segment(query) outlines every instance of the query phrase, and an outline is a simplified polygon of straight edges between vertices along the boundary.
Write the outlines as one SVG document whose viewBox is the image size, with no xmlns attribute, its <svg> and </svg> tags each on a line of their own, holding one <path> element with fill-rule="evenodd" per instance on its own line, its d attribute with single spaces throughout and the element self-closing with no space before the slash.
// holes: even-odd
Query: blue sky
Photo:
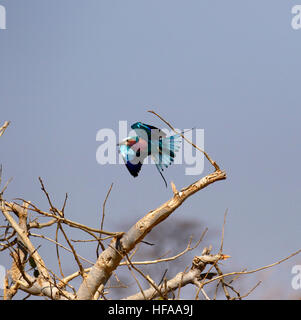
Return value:
<svg viewBox="0 0 301 320">
<path fill-rule="evenodd" d="M 220 1 L 138 0 L 40 1 L 0 0 L 7 10 L 7 30 L 0 30 L 0 121 L 11 120 L 11 125 L 0 141 L 0 161 L 3 166 L 3 179 L 14 178 L 6 193 L 6 198 L 24 197 L 47 209 L 47 204 L 41 192 L 38 180 L 40 175 L 58 205 L 64 201 L 65 191 L 69 194 L 67 214 L 71 219 L 92 226 L 99 226 L 101 206 L 110 185 L 114 183 L 107 209 L 106 229 L 115 230 L 122 224 L 125 230 L 146 213 L 171 197 L 171 188 L 166 189 L 152 166 L 144 166 L 138 178 L 133 179 L 123 165 L 98 165 L 95 155 L 99 144 L 95 137 L 100 128 L 111 128 L 117 131 L 119 120 L 127 120 L 129 124 L 139 121 L 162 127 L 162 122 L 146 111 L 152 108 L 178 128 L 200 127 L 205 130 L 205 149 L 227 173 L 228 178 L 195 195 L 173 214 L 186 220 L 199 220 L 211 230 L 221 230 L 224 212 L 228 209 L 224 251 L 233 257 L 227 263 L 228 269 L 254 268 L 275 262 L 300 248 L 300 191 L 300 111 L 301 97 L 300 82 L 301 30 L 293 30 L 291 26 L 291 10 L 296 1 Z M 281 299 L 299 293 L 291 288 L 292 266 L 301 263 L 300 256 L 255 277 L 266 281 L 253 293 L 252 298 L 264 298 L 272 287 Z M 185 175 L 185 166 L 175 165 L 166 170 L 165 177 L 179 188 L 186 186 L 198 178 Z M 204 175 L 213 170 L 206 162 Z M 211 243 L 218 249 L 220 238 Z"/>
</svg>

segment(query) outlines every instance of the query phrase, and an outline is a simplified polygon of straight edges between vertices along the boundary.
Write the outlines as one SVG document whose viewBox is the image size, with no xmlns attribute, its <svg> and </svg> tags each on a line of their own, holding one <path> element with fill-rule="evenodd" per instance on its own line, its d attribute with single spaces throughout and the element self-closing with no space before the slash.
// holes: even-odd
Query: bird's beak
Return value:
<svg viewBox="0 0 301 320">
<path fill-rule="evenodd" d="M 125 140 L 123 141 L 121 141 L 117 143 L 117 146 L 127 145 L 127 141 Z"/>
</svg>

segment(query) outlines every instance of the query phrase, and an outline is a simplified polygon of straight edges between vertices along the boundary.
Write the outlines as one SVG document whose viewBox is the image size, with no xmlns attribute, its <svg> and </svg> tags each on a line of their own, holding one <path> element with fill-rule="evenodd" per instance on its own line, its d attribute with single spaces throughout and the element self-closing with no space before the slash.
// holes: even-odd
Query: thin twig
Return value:
<svg viewBox="0 0 301 320">
<path fill-rule="evenodd" d="M 134 273 L 132 270 L 133 265 L 132 265 L 128 256 L 126 254 L 126 257 L 129 262 L 129 264 L 127 264 L 128 268 L 136 282 L 138 286 L 140 291 L 144 298 L 145 301 L 146 299 L 146 297 L 144 293 L 143 289 Z"/>
<path fill-rule="evenodd" d="M 14 178 L 10 178 L 6 183 L 0 193 L 0 199 L 2 197 L 9 184 L 13 179 Z"/>
<path fill-rule="evenodd" d="M 74 221 L 72 221 L 61 216 L 58 216 L 54 214 L 40 210 L 38 207 L 31 203 L 30 202 L 30 206 L 33 208 L 28 208 L 28 209 L 40 214 L 44 216 L 53 218 L 60 222 L 68 225 L 71 227 L 77 228 L 87 232 L 90 234 L 89 231 L 92 232 L 103 234 L 114 237 L 115 236 L 119 236 L 124 233 L 120 232 L 110 232 L 102 230 L 100 230 L 97 228 L 92 228 Z M 5 203 L 8 207 L 13 208 L 13 204 L 6 202 Z M 25 202 L 29 202 L 21 198 L 16 198 L 16 200 L 21 200 Z"/>
<path fill-rule="evenodd" d="M 5 121 L 4 123 L 0 128 L 0 138 L 2 136 L 9 125 L 10 123 L 10 121 Z"/>
<path fill-rule="evenodd" d="M 108 191 L 104 201 L 103 203 L 102 212 L 102 217 L 100 230 L 103 230 L 104 219 L 105 217 L 105 209 L 106 203 L 112 189 L 113 185 L 113 183 L 112 183 Z"/>
<path fill-rule="evenodd" d="M 188 268 L 189 267 L 185 267 L 185 268 L 181 276 L 181 280 L 180 280 L 178 288 L 177 297 L 176 299 L 179 300 L 180 298 L 180 293 L 182 286 L 183 278 Z"/>
<path fill-rule="evenodd" d="M 51 242 L 57 245 L 67 251 L 71 253 L 72 253 L 72 250 L 66 247 L 60 243 L 46 236 L 38 234 L 32 233 L 29 234 L 34 237 L 39 237 L 46 240 Z M 94 264 L 94 262 L 83 257 L 78 254 L 77 254 L 80 259 L 90 264 Z"/>
<path fill-rule="evenodd" d="M 152 279 L 151 279 L 149 275 L 145 275 L 143 272 L 133 265 L 127 254 L 125 254 L 126 257 L 129 263 L 133 269 L 137 271 L 140 275 L 148 281 L 154 289 L 158 292 L 162 299 L 163 298 L 165 301 L 165 297 L 163 295 L 161 291 Z M 144 291 L 142 294 L 144 295 Z"/>
<path fill-rule="evenodd" d="M 84 279 L 84 269 L 79 259 L 78 255 L 76 251 L 72 245 L 65 232 L 63 229 L 63 227 L 59 224 L 58 223 L 59 228 L 63 234 L 65 238 L 65 239 L 69 246 L 72 251 L 72 252 L 77 263 L 79 268 L 80 273 L 83 279 Z"/>
<path fill-rule="evenodd" d="M 206 228 L 199 239 L 193 247 L 191 247 L 192 238 L 190 238 L 187 246 L 183 251 L 174 256 L 166 258 L 162 258 L 162 259 L 159 258 L 155 260 L 141 261 L 132 261 L 132 264 L 137 265 L 148 265 L 155 264 L 163 262 L 167 262 L 172 261 L 177 259 L 186 253 L 193 250 L 198 247 L 201 242 L 203 239 L 208 229 L 209 228 Z M 125 265 L 127 265 L 127 262 L 122 262 L 121 261 L 120 266 Z"/>
<path fill-rule="evenodd" d="M 236 275 L 248 274 L 252 274 L 263 270 L 268 269 L 282 263 L 287 260 L 300 253 L 301 251 L 301 249 L 280 260 L 274 263 L 248 271 L 245 271 L 231 272 L 215 277 L 204 282 L 203 285 L 205 285 L 214 281 L 219 280 L 227 276 Z"/>
<path fill-rule="evenodd" d="M 65 197 L 62 209 L 61 210 L 63 216 L 64 218 L 64 213 L 67 201 L 68 197 L 68 192 L 67 194 L 66 192 Z"/>
<path fill-rule="evenodd" d="M 222 232 L 221 243 L 219 253 L 222 253 L 223 249 L 224 239 L 224 233 L 226 221 L 227 213 L 228 213 L 228 209 L 226 209 L 224 216 L 224 220 L 222 228 Z"/>
<path fill-rule="evenodd" d="M 45 188 L 44 184 L 41 178 L 42 177 L 37 178 L 39 179 L 41 186 L 42 191 L 44 192 L 47 198 L 49 204 L 51 208 L 51 211 L 54 213 L 59 213 L 59 211 L 54 207 L 52 203 L 49 195 Z"/>
<path fill-rule="evenodd" d="M 240 296 L 241 300 L 242 299 L 246 297 L 252 293 L 262 282 L 263 281 L 260 281 L 252 288 L 244 295 Z"/>
<path fill-rule="evenodd" d="M 218 171 L 220 170 L 220 168 L 215 161 L 212 160 L 208 154 L 208 153 L 201 149 L 192 142 L 185 137 L 181 132 L 177 132 L 171 124 L 164 119 L 158 114 L 154 111 L 151 110 L 147 111 L 155 115 L 159 118 L 167 125 L 177 134 L 178 134 L 185 140 L 195 148 L 205 155 L 205 156 L 210 163 L 214 166 L 215 170 Z"/>
<path fill-rule="evenodd" d="M 59 226 L 59 222 L 58 222 L 56 227 L 55 240 L 56 244 L 55 242 L 56 249 L 57 259 L 58 263 L 61 276 L 64 278 L 65 276 L 63 272 L 63 271 L 60 259 L 59 250 L 58 236 Z"/>
</svg>

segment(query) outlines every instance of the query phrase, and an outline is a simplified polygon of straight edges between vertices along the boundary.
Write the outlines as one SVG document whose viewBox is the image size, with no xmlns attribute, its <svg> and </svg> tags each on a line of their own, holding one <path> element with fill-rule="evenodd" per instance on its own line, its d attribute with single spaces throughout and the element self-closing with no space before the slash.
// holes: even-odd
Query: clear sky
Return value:
<svg viewBox="0 0 301 320">
<path fill-rule="evenodd" d="M 171 188 L 166 189 L 154 166 L 144 166 L 138 178 L 131 177 L 123 165 L 99 165 L 96 160 L 96 151 L 100 143 L 96 141 L 96 133 L 103 128 L 111 128 L 117 132 L 119 120 L 127 120 L 129 124 L 140 121 L 161 127 L 163 122 L 146 112 L 151 107 L 178 128 L 201 128 L 205 130 L 205 149 L 228 174 L 227 180 L 215 184 L 195 195 L 173 214 L 185 220 L 198 220 L 212 230 L 221 230 L 225 209 L 229 209 L 225 234 L 224 251 L 233 257 L 223 264 L 232 271 L 255 268 L 272 263 L 301 248 L 300 233 L 301 226 L 300 173 L 298 166 L 301 161 L 300 141 L 301 89 L 300 83 L 301 61 L 301 30 L 292 30 L 292 7 L 299 1 L 181 0 L 100 0 L 79 1 L 37 0 L 0 0 L 7 13 L 7 30 L 0 30 L 0 121 L 11 120 L 11 126 L 0 139 L 0 162 L 3 166 L 3 179 L 14 178 L 6 193 L 6 199 L 22 197 L 48 209 L 37 179 L 41 176 L 57 205 L 62 204 L 66 191 L 69 195 L 66 213 L 71 219 L 92 226 L 99 226 L 102 203 L 110 184 L 114 183 L 107 209 L 105 228 L 114 231 L 122 225 L 125 231 L 139 218 L 171 197 Z M 264 283 L 252 294 L 251 298 L 262 298 L 271 293 L 271 287 L 279 299 L 301 293 L 291 288 L 292 266 L 301 263 L 301 255 L 250 280 L 250 286 L 256 283 L 255 279 L 263 279 Z M 185 166 L 175 165 L 165 171 L 165 177 L 179 188 L 186 186 L 200 177 L 185 175 Z M 213 170 L 206 161 L 204 175 Z M 212 242 L 217 252 L 220 238 Z"/>
</svg>

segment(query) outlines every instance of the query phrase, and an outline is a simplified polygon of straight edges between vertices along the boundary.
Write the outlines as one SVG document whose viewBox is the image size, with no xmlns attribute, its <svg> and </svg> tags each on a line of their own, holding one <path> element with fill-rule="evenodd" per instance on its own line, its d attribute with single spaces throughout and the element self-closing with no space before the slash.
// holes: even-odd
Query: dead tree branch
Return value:
<svg viewBox="0 0 301 320">
<path fill-rule="evenodd" d="M 173 197 L 158 208 L 149 212 L 148 214 L 141 219 L 126 233 L 119 238 L 114 238 L 111 242 L 109 247 L 101 253 L 97 261 L 86 278 L 81 285 L 78 291 L 78 299 L 92 299 L 96 291 L 101 284 L 105 285 L 107 281 L 110 277 L 113 271 L 117 268 L 124 256 L 132 250 L 155 226 L 166 219 L 171 214 L 187 199 L 192 195 L 215 182 L 226 179 L 226 173 L 223 171 L 216 171 L 204 177 L 187 187 L 176 193 Z"/>
<path fill-rule="evenodd" d="M 216 264 L 220 260 L 224 260 L 228 258 L 228 256 L 221 254 L 211 255 L 209 248 L 204 248 L 203 252 L 201 256 L 195 256 L 193 260 L 191 269 L 187 272 L 179 272 L 176 276 L 160 286 L 161 291 L 164 287 L 164 296 L 171 292 L 173 292 L 180 288 L 185 286 L 188 284 L 198 284 L 202 276 L 202 273 L 208 264 Z M 158 290 L 157 290 L 152 287 L 148 289 L 143 291 L 144 297 L 141 292 L 134 295 L 125 298 L 125 300 L 141 300 L 145 298 L 148 299 L 152 298 L 153 299 L 159 296 Z"/>
<path fill-rule="evenodd" d="M 202 297 L 207 300 L 215 299 L 220 285 L 227 300 L 240 299 L 248 295 L 258 286 L 260 281 L 243 296 L 234 288 L 233 283 L 239 275 L 255 273 L 279 264 L 300 253 L 301 249 L 283 259 L 264 267 L 249 271 L 223 273 L 220 261 L 230 258 L 223 253 L 224 231 L 226 216 L 225 212 L 220 248 L 217 254 L 211 254 L 211 247 L 205 248 L 200 256 L 195 256 L 192 261 L 192 265 L 167 281 L 165 271 L 161 281 L 157 284 L 150 275 L 144 273 L 137 265 L 152 265 L 162 262 L 174 261 L 199 245 L 207 230 L 202 235 L 195 245 L 191 247 L 191 240 L 183 251 L 171 257 L 140 261 L 131 261 L 139 245 L 150 231 L 166 219 L 189 198 L 196 193 L 216 182 L 226 179 L 226 172 L 220 169 L 219 165 L 204 151 L 190 141 L 183 135 L 179 133 L 186 141 L 202 152 L 214 168 L 214 172 L 202 177 L 188 186 L 178 190 L 173 182 L 171 182 L 172 197 L 160 206 L 146 213 L 126 232 L 112 232 L 103 230 L 106 204 L 113 185 L 109 189 L 103 204 L 100 228 L 92 228 L 66 218 L 65 212 L 67 193 L 61 210 L 56 207 L 41 178 L 39 178 L 42 190 L 47 199 L 49 207 L 48 211 L 44 211 L 31 202 L 18 198 L 22 203 L 11 202 L 4 200 L 3 195 L 8 186 L 8 182 L 0 193 L 0 210 L 3 215 L 5 223 L 0 228 L 0 252 L 9 250 L 12 261 L 10 269 L 5 279 L 4 299 L 12 299 L 20 289 L 28 294 L 25 299 L 32 295 L 42 296 L 54 300 L 78 299 L 82 300 L 105 299 L 109 289 L 115 287 L 108 281 L 112 275 L 116 278 L 119 288 L 124 286 L 114 271 L 120 266 L 126 266 L 139 287 L 139 293 L 123 298 L 127 300 L 156 299 L 180 298 L 181 288 L 189 284 L 195 286 L 196 292 L 195 298 Z M 52 242 L 56 247 L 56 257 L 61 278 L 47 267 L 46 262 L 40 254 L 39 246 L 34 246 L 31 236 Z M 76 264 L 77 271 L 69 275 L 64 275 L 59 252 L 59 248 L 63 249 L 72 254 Z M 96 261 L 91 261 L 78 254 L 76 242 L 97 243 L 96 254 Z M 83 231 L 90 238 L 86 240 L 70 240 L 64 227 Z M 52 227 L 56 227 L 54 239 L 32 232 L 35 229 L 42 229 Z M 82 281 L 77 292 L 71 284 L 71 281 L 80 276 Z M 154 111 L 148 111 L 158 117 L 175 132 L 174 127 Z M 10 124 L 7 120 L 0 128 L 0 138 Z M 214 296 L 205 286 L 216 282 Z M 138 277 L 142 277 L 149 285 L 148 289 L 143 289 Z M 59 243 L 60 233 L 68 246 Z M 84 268 L 83 261 L 93 265 L 88 268 Z M 46 222 L 39 222 L 40 218 L 47 218 Z M 0 165 L 0 185 L 2 167 Z M 98 253 L 99 246 L 103 251 Z M 34 270 L 33 276 L 29 273 Z M 106 240 L 111 241 L 108 245 Z"/>
<path fill-rule="evenodd" d="M 5 121 L 4 123 L 0 128 L 0 138 L 2 136 L 9 125 L 10 123 L 10 121 Z"/>
</svg>

